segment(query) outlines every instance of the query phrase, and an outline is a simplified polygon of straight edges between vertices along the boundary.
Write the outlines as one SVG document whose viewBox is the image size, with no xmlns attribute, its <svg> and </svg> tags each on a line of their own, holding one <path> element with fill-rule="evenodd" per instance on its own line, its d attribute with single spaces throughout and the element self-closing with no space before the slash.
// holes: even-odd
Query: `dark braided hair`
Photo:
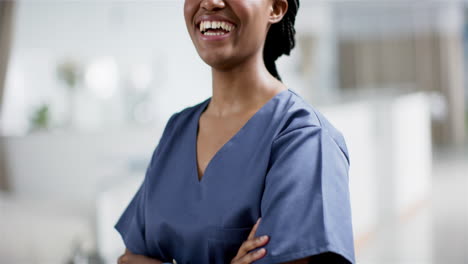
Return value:
<svg viewBox="0 0 468 264">
<path fill-rule="evenodd" d="M 284 54 L 289 55 L 291 50 L 295 47 L 295 34 L 296 32 L 294 26 L 296 17 L 299 7 L 299 0 L 288 0 L 288 9 L 286 13 L 280 22 L 271 25 L 266 37 L 264 49 L 263 54 L 266 67 L 271 74 L 279 80 L 282 81 L 278 73 L 275 62 L 278 58 Z"/>
</svg>

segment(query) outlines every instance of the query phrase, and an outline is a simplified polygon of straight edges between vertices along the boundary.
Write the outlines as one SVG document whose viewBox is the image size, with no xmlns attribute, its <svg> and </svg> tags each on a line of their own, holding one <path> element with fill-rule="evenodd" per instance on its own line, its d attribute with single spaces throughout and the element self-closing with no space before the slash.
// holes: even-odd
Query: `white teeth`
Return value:
<svg viewBox="0 0 468 264">
<path fill-rule="evenodd" d="M 222 32 L 216 32 L 218 33 L 212 32 L 206 32 L 202 34 L 204 34 L 205 35 L 212 36 L 219 35 L 223 35 L 227 33 Z"/>
<path fill-rule="evenodd" d="M 202 21 L 199 26 L 199 28 L 202 33 L 209 29 L 218 29 L 220 28 L 228 32 L 232 31 L 234 29 L 234 25 L 224 21 Z M 219 35 L 226 34 L 224 33 L 223 33 Z"/>
</svg>

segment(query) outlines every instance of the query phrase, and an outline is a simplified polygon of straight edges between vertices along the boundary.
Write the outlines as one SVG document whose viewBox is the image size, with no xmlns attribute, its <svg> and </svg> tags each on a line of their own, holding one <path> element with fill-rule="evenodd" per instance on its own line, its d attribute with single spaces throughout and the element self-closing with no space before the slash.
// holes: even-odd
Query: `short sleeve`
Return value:
<svg viewBox="0 0 468 264">
<path fill-rule="evenodd" d="M 348 172 L 349 168 L 348 153 L 342 148 L 344 141 L 337 144 L 334 139 L 324 128 L 316 126 L 306 126 L 281 134 L 274 139 L 272 145 L 269 169 L 266 175 L 264 190 L 261 202 L 261 213 L 262 219 L 255 236 L 269 235 L 270 239 L 265 247 L 267 251 L 266 256 L 253 263 L 260 264 L 267 264 L 281 263 L 329 252 L 337 254 L 345 261 L 336 263 L 355 263 L 353 231 L 352 227 Z"/>
<path fill-rule="evenodd" d="M 145 233 L 145 208 L 146 180 L 146 176 L 145 179 L 121 216 L 114 227 L 120 234 L 123 240 L 125 245 L 132 253 L 144 255 L 149 256 L 148 251 L 146 246 Z"/>
<path fill-rule="evenodd" d="M 148 191 L 147 180 L 148 172 L 153 166 L 158 156 L 160 150 L 165 143 L 167 134 L 171 132 L 173 126 L 174 120 L 178 113 L 174 113 L 168 120 L 158 144 L 153 152 L 150 162 L 146 170 L 146 174 L 141 185 L 120 217 L 114 227 L 120 234 L 126 247 L 133 253 L 149 256 L 150 255 L 146 246 L 145 231 L 145 221 L 146 199 Z"/>
</svg>

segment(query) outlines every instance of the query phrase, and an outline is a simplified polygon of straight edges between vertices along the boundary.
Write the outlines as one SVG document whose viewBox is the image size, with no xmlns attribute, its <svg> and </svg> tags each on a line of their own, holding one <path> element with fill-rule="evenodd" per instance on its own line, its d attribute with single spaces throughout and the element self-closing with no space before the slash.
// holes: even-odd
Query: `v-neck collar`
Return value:
<svg viewBox="0 0 468 264">
<path fill-rule="evenodd" d="M 208 105 L 212 98 L 210 97 L 201 103 L 194 116 L 194 121 L 190 131 L 193 131 L 192 136 L 192 143 L 191 145 L 192 153 L 191 157 L 192 169 L 193 172 L 191 176 L 195 181 L 196 185 L 201 185 L 206 182 L 206 178 L 209 174 L 209 170 L 212 165 L 221 154 L 223 152 L 227 150 L 233 143 L 246 129 L 250 123 L 262 113 L 267 106 L 273 102 L 275 98 L 279 98 L 281 95 L 286 94 L 290 91 L 293 92 L 288 88 L 280 92 L 275 95 L 271 98 L 251 116 L 243 126 L 214 154 L 208 163 L 206 167 L 203 175 L 200 181 L 199 178 L 198 169 L 197 146 L 197 139 L 199 127 L 199 123 L 201 115 L 206 109 Z"/>
</svg>

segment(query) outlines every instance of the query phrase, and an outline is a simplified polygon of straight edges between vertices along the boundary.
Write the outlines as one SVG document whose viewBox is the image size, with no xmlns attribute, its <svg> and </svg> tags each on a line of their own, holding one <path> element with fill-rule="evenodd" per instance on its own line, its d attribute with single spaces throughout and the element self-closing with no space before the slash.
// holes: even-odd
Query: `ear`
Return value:
<svg viewBox="0 0 468 264">
<path fill-rule="evenodd" d="M 270 9 L 270 14 L 269 21 L 272 25 L 273 24 L 280 22 L 286 13 L 288 9 L 288 1 L 286 0 L 270 0 L 272 1 Z"/>
</svg>

